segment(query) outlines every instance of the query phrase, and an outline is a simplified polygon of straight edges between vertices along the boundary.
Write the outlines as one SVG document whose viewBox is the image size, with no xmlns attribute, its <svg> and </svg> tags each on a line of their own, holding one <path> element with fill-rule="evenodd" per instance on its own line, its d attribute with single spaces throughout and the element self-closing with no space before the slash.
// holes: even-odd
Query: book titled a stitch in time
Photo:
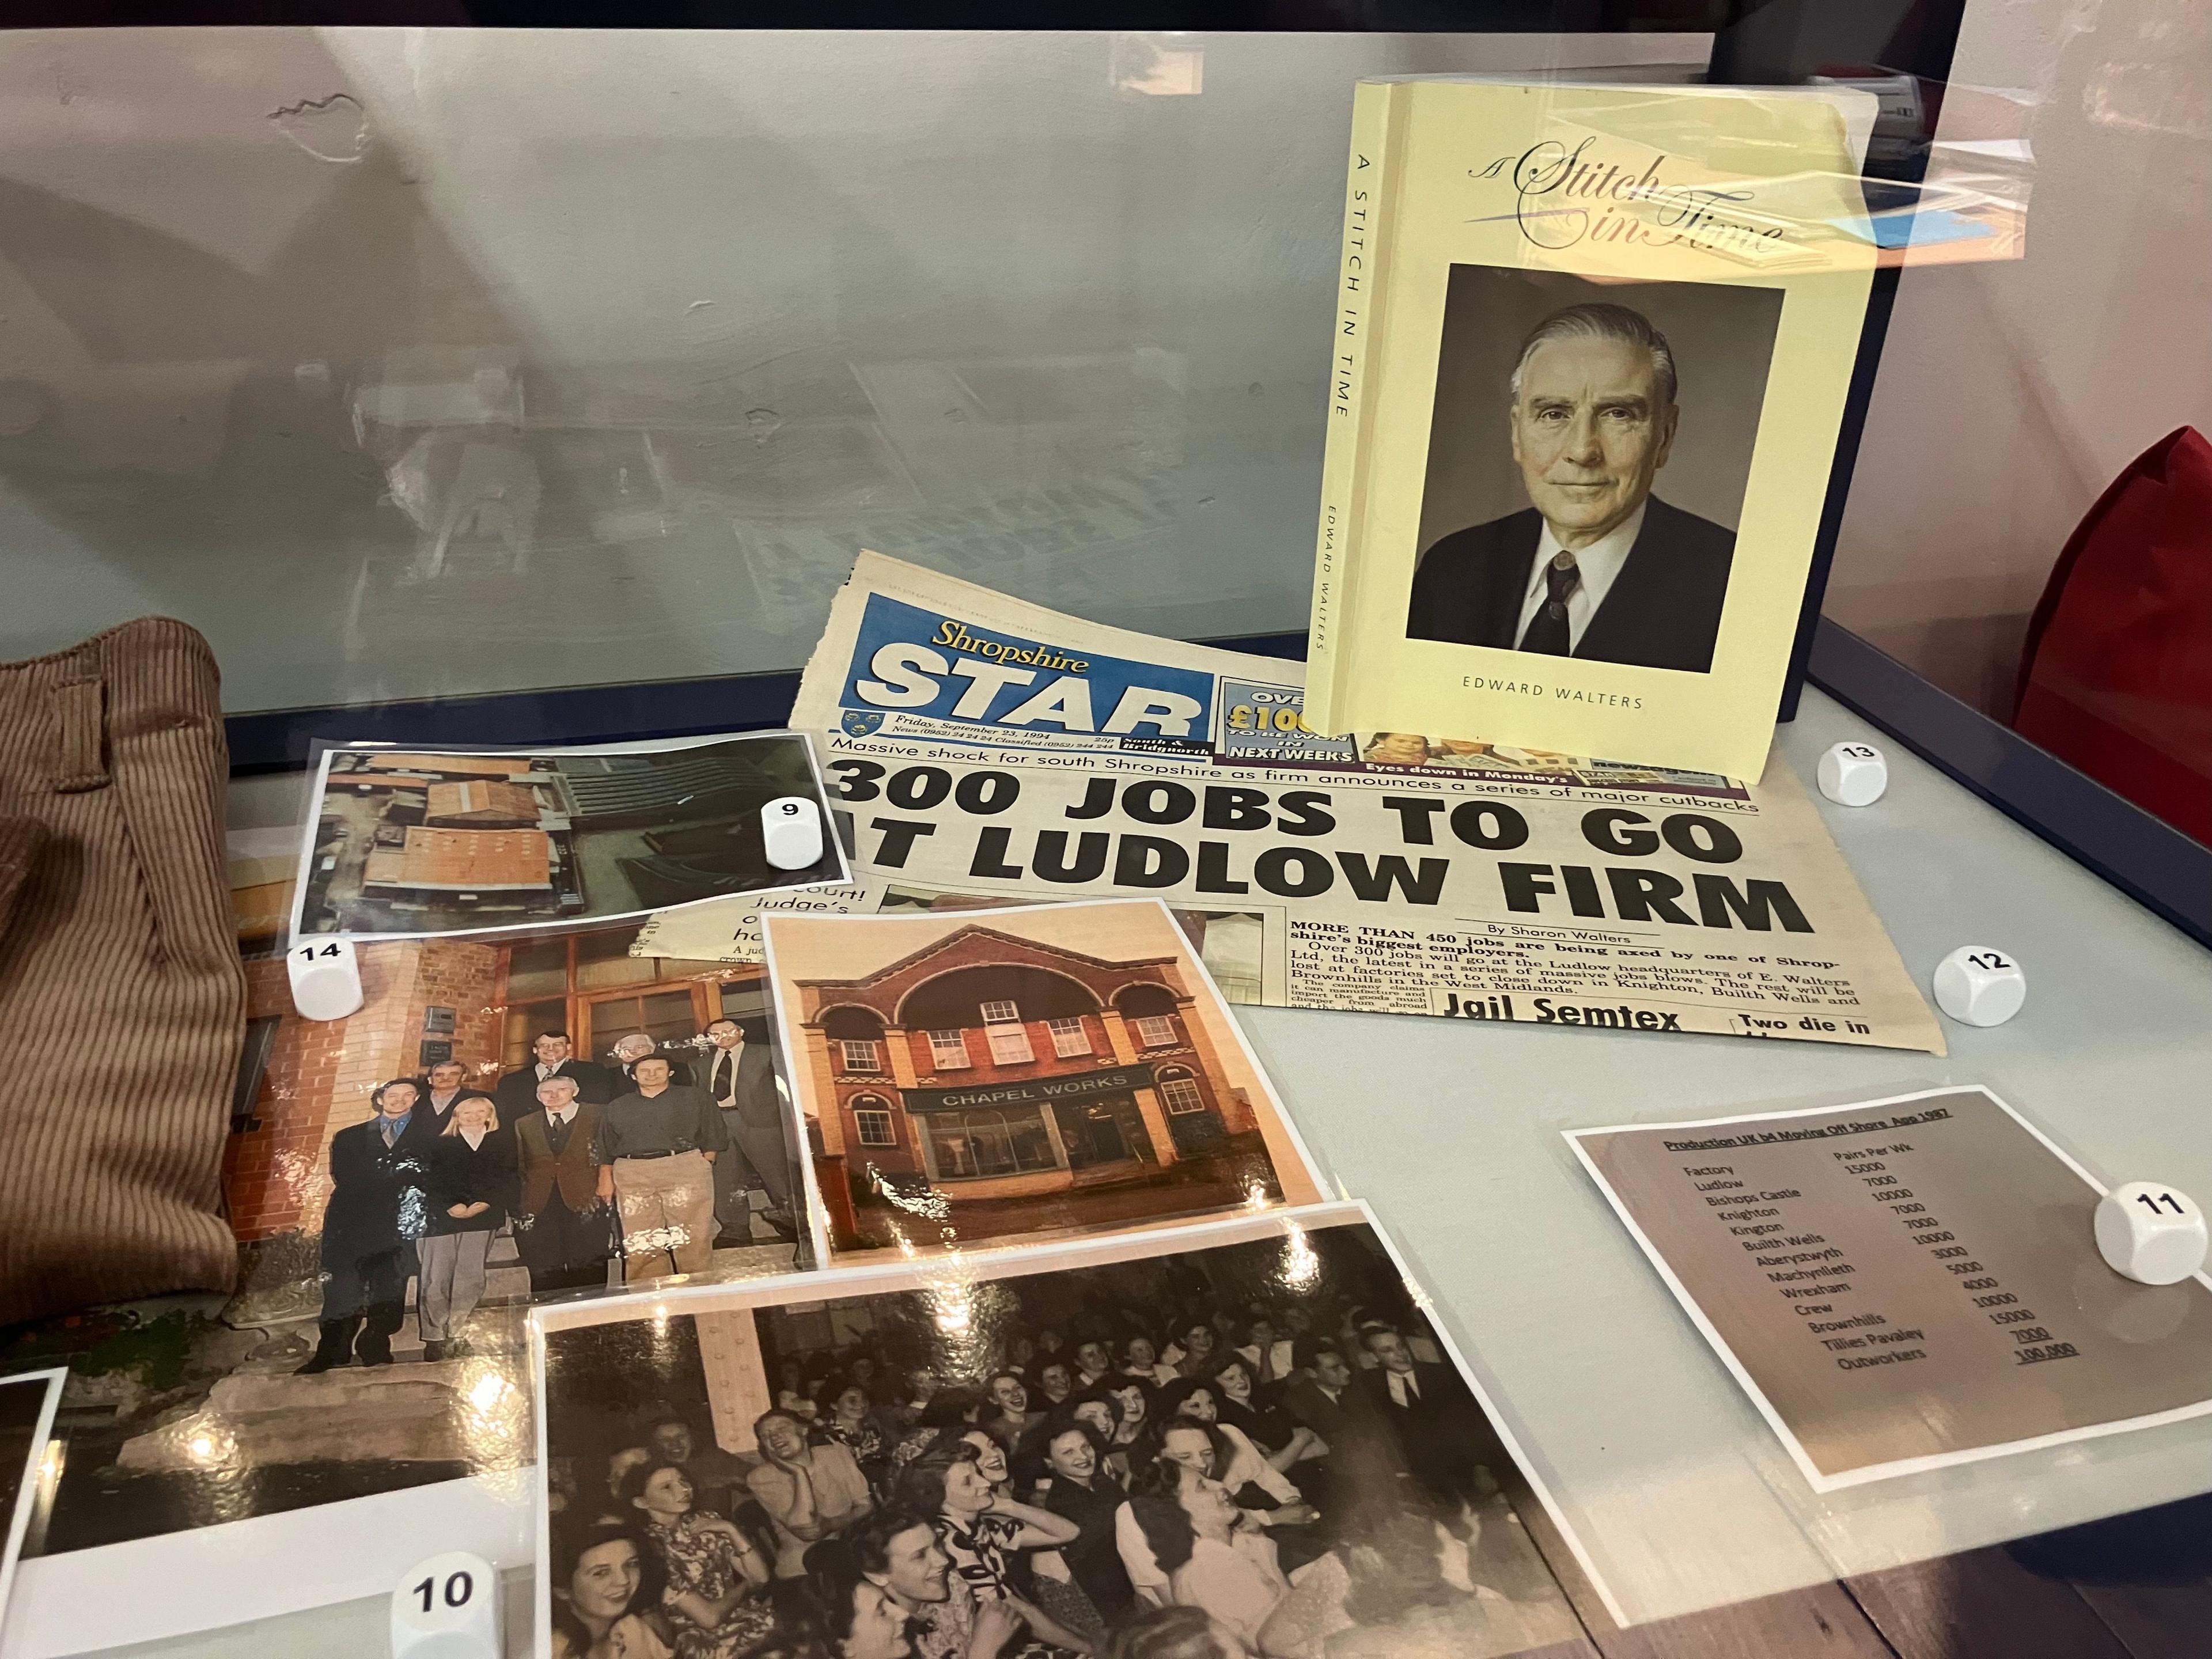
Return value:
<svg viewBox="0 0 2212 1659">
<path fill-rule="evenodd" d="M 1318 730 L 1460 730 L 1514 744 L 1757 779 L 1764 765 L 1823 509 L 1874 269 L 1856 167 L 1870 107 L 1851 93 L 1418 79 L 1361 82 L 1355 94 L 1306 690 L 1308 722 Z"/>
</svg>

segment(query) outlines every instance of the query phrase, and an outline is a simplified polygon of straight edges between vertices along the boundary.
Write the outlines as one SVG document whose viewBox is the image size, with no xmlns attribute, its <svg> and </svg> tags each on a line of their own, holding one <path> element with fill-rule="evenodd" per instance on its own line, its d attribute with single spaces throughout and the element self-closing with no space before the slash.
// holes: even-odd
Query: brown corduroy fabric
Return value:
<svg viewBox="0 0 2212 1659">
<path fill-rule="evenodd" d="M 199 634 L 176 620 L 146 617 L 50 656 L 0 666 L 0 892 L 14 884 L 12 906 L 0 896 L 0 1322 L 172 1290 L 231 1288 L 237 1263 L 235 1243 L 221 1213 L 220 1164 L 243 1034 L 246 989 L 228 905 L 222 824 L 228 768 L 215 659 Z"/>
</svg>

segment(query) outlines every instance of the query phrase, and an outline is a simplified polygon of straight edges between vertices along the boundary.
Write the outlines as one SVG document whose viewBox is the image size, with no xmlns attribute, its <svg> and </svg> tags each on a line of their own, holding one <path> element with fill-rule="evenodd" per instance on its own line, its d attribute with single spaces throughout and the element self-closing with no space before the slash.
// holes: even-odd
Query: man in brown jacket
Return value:
<svg viewBox="0 0 2212 1659">
<path fill-rule="evenodd" d="M 599 1170 L 594 1146 L 604 1108 L 596 1103 L 579 1103 L 577 1080 L 565 1073 L 545 1077 L 535 1089 L 539 1108 L 520 1118 L 514 1128 L 519 1169 L 520 1202 L 513 1218 L 517 1249 L 529 1272 L 533 1294 L 607 1284 L 607 1261 L 615 1250 L 612 1209 L 598 1196 Z"/>
</svg>

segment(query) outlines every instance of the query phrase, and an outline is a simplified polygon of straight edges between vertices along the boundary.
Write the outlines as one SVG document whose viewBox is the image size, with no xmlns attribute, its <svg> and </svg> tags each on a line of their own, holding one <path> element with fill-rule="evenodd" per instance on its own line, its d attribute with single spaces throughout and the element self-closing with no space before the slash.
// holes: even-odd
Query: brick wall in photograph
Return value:
<svg viewBox="0 0 2212 1659">
<path fill-rule="evenodd" d="M 454 1054 L 488 1088 L 498 1062 L 498 1015 L 494 1006 L 497 957 L 496 948 L 459 940 L 373 943 L 359 949 L 365 1006 L 345 1020 L 309 1021 L 294 1013 L 283 958 L 247 963 L 250 1018 L 283 1017 L 252 1112 L 256 1127 L 229 1138 L 224 1175 L 234 1231 L 244 1241 L 297 1229 L 317 1231 L 328 1193 L 327 1147 L 333 1134 L 374 1115 L 373 1091 L 386 1080 L 418 1075 L 426 1010 L 434 1005 L 455 1009 Z"/>
</svg>

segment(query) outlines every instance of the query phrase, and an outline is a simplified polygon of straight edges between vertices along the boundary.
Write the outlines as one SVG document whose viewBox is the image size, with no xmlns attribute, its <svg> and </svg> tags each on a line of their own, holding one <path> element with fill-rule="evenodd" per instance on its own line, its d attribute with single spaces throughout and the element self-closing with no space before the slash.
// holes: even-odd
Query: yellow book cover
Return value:
<svg viewBox="0 0 2212 1659">
<path fill-rule="evenodd" d="M 1360 82 L 1355 98 L 1311 626 L 1307 720 L 1316 730 L 1455 730 L 1514 744 L 1757 779 L 1768 750 L 1859 343 L 1874 263 L 1856 179 L 1863 94 L 1409 79 Z"/>
</svg>

